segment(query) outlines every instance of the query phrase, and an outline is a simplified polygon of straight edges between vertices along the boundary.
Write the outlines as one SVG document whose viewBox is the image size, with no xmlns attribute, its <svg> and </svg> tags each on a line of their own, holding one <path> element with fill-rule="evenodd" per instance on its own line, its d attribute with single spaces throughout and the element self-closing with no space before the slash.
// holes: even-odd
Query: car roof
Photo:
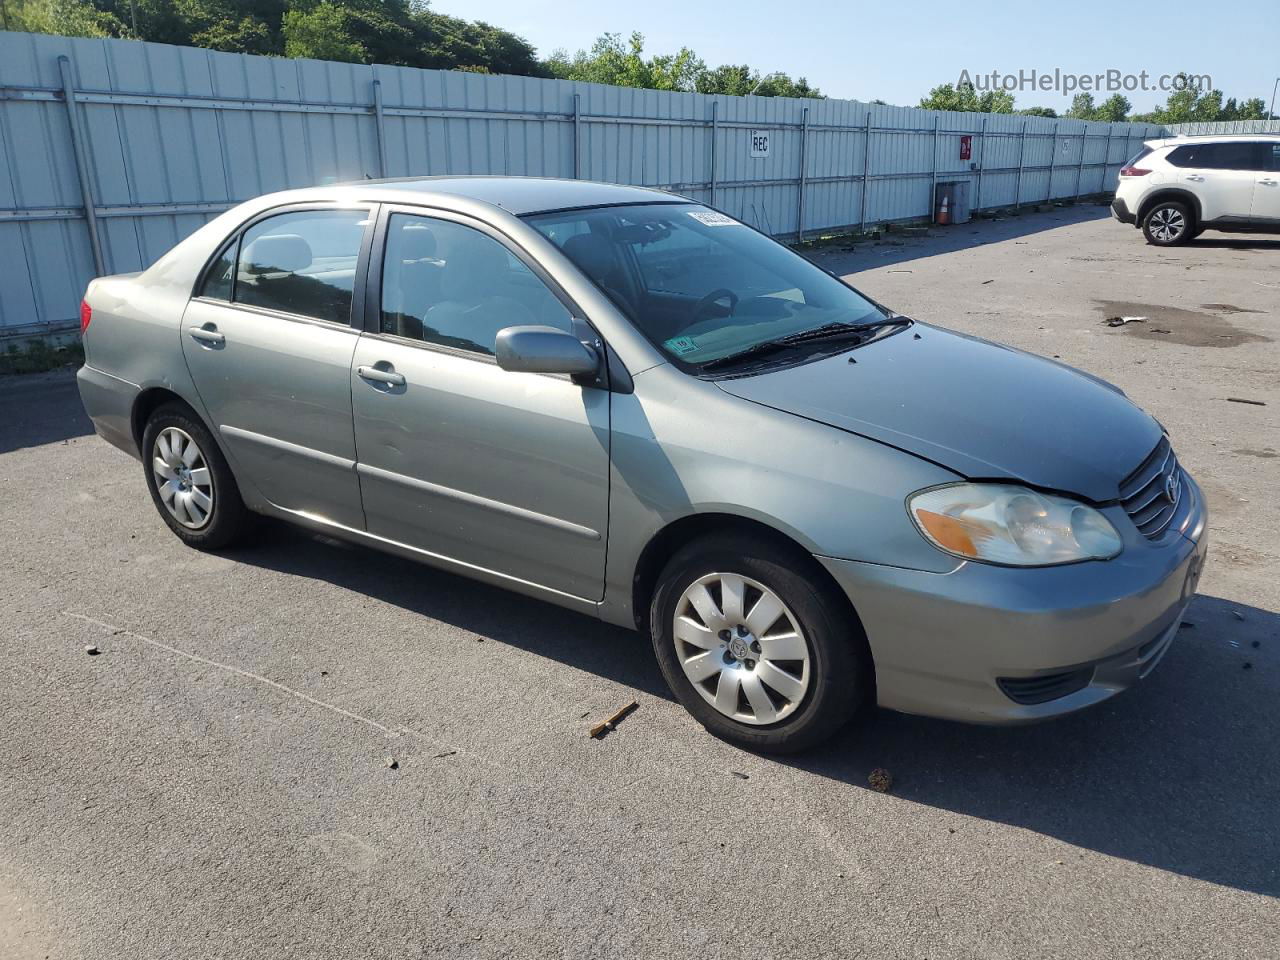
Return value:
<svg viewBox="0 0 1280 960">
<path fill-rule="evenodd" d="M 511 176 L 435 176 L 410 178 L 356 181 L 343 186 L 359 186 L 362 194 L 391 202 L 397 197 L 410 202 L 422 200 L 424 194 L 442 194 L 468 198 L 495 205 L 516 216 L 549 211 L 610 205 L 694 202 L 686 198 L 654 189 L 581 180 Z"/>
<path fill-rule="evenodd" d="M 1280 142 L 1280 133 L 1237 133 L 1233 134 L 1193 135 L 1187 134 L 1144 141 L 1144 145 L 1152 149 L 1158 149 L 1168 146 L 1183 145 L 1194 143 L 1232 142 L 1241 140 L 1252 141 L 1273 141 Z"/>
</svg>

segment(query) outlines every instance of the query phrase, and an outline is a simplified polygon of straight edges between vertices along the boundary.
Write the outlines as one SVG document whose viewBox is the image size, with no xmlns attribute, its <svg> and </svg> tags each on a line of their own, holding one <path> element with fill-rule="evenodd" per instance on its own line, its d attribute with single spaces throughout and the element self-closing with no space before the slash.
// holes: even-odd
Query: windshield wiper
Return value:
<svg viewBox="0 0 1280 960">
<path fill-rule="evenodd" d="M 738 364 L 751 358 L 782 351 L 803 343 L 852 337 L 865 340 L 875 331 L 887 326 L 906 326 L 914 322 L 908 317 L 897 315 L 893 317 L 865 323 L 835 322 L 775 339 L 762 342 L 740 351 L 707 362 L 702 365 L 703 371 L 711 371 Z"/>
</svg>

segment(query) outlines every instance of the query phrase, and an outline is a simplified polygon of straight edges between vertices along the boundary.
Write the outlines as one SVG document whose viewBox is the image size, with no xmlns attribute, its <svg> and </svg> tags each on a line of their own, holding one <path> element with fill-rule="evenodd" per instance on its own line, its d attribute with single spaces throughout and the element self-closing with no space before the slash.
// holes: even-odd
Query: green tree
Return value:
<svg viewBox="0 0 1280 960">
<path fill-rule="evenodd" d="M 924 109 L 1007 114 L 1014 113 L 1015 100 L 1012 94 L 1004 90 L 986 91 L 979 95 L 971 83 L 962 83 L 954 85 L 949 83 L 937 86 L 930 91 L 929 95 L 921 100 L 919 106 Z"/>
<path fill-rule="evenodd" d="M 1058 113 L 1054 108 L 1044 107 L 1031 107 L 1018 110 L 1016 112 L 1021 115 L 1054 118 L 1058 118 Z"/>
<path fill-rule="evenodd" d="M 1097 107 L 1092 119 L 1108 122 L 1122 122 L 1126 119 L 1132 108 L 1131 102 L 1121 94 L 1117 93 L 1110 97 Z"/>
<path fill-rule="evenodd" d="M 347 12 L 329 2 L 322 2 L 310 10 L 290 10 L 285 12 L 282 24 L 285 57 L 364 63 L 369 53 L 361 42 L 350 37 Z"/>
<path fill-rule="evenodd" d="M 546 64 L 552 75 L 565 79 L 622 86 L 677 91 L 695 91 L 698 78 L 706 69 L 704 63 L 687 47 L 672 55 L 644 57 L 644 39 L 642 34 L 634 31 L 624 43 L 620 34 L 606 34 L 597 39 L 590 51 L 580 50 L 570 58 L 564 50 L 555 51 Z"/>
<path fill-rule="evenodd" d="M 99 9 L 87 0 L 9 0 L 3 4 L 3 28 L 7 30 L 86 37 L 121 36 L 125 29 L 124 24 L 110 13 Z"/>
<path fill-rule="evenodd" d="M 1071 107 L 1064 116 L 1074 119 L 1090 120 L 1094 119 L 1097 111 L 1092 93 L 1079 93 L 1074 96 Z"/>
</svg>

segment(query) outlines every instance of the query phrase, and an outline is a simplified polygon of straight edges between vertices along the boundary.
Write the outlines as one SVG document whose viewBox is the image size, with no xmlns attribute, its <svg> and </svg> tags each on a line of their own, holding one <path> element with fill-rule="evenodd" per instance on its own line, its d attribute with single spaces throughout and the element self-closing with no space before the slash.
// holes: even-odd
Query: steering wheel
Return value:
<svg viewBox="0 0 1280 960">
<path fill-rule="evenodd" d="M 703 296 L 695 305 L 692 312 L 691 324 L 703 318 L 703 315 L 725 317 L 731 316 L 739 301 L 739 297 L 732 291 L 725 288 L 718 288 Z M 717 305 L 720 300 L 729 300 L 728 308 L 723 313 L 713 314 L 710 308 Z"/>
</svg>

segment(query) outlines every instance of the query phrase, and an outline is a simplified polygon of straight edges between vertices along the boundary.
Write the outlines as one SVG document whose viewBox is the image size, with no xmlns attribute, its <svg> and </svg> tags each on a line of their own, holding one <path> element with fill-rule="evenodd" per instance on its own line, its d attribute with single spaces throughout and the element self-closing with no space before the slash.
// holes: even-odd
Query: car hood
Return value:
<svg viewBox="0 0 1280 960">
<path fill-rule="evenodd" d="M 1118 498 L 1120 482 L 1138 466 L 1159 441 L 1163 428 L 1114 386 L 1066 365 L 986 341 L 918 323 L 911 328 L 834 357 L 754 375 L 717 381 L 719 387 L 730 394 L 889 444 L 948 468 L 970 479 L 1009 479 L 1102 502 Z"/>
</svg>

